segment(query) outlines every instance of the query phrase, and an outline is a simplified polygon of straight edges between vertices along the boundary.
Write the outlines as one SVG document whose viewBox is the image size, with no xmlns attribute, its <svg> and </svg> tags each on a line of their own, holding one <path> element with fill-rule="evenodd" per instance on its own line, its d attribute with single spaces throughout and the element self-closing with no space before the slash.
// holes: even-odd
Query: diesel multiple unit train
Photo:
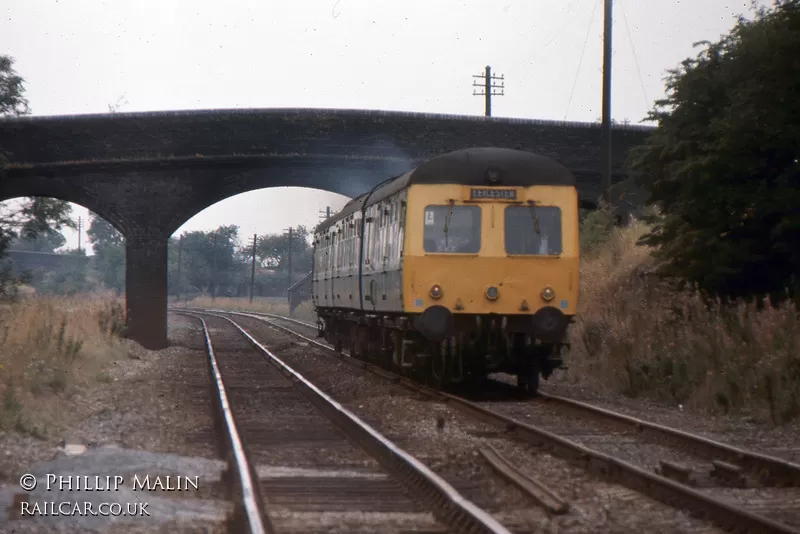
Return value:
<svg viewBox="0 0 800 534">
<path fill-rule="evenodd" d="M 481 379 L 490 373 L 503 372 L 517 376 L 518 386 L 535 393 L 541 376 L 545 378 L 563 365 L 562 354 L 568 328 L 576 313 L 579 278 L 578 196 L 574 176 L 567 168 L 552 159 L 524 151 L 496 148 L 471 148 L 436 156 L 403 175 L 387 180 L 350 202 L 338 213 L 315 228 L 312 282 L 312 300 L 318 314 L 319 333 L 338 350 L 348 349 L 352 356 L 439 386 Z"/>
</svg>

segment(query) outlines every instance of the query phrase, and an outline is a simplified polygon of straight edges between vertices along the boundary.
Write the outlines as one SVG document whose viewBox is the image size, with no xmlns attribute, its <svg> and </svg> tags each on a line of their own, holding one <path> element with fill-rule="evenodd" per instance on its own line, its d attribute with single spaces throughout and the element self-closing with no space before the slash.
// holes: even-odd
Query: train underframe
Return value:
<svg viewBox="0 0 800 534">
<path fill-rule="evenodd" d="M 540 328 L 530 315 L 453 315 L 443 307 L 424 321 L 424 315 L 387 314 L 320 308 L 318 312 L 318 337 L 324 338 L 338 351 L 347 350 L 351 356 L 439 388 L 460 384 L 477 385 L 484 381 L 487 375 L 494 373 L 505 373 L 517 376 L 517 386 L 531 395 L 538 390 L 540 377 L 547 379 L 555 369 L 564 368 L 562 349 L 567 345 L 564 341 L 570 317 L 552 314 L 548 318 L 549 331 Z"/>
</svg>

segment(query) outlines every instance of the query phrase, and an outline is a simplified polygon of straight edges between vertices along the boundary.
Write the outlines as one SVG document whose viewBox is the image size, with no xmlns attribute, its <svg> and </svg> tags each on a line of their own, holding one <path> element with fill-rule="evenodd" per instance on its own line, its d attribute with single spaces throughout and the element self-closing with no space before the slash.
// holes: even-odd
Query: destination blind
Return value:
<svg viewBox="0 0 800 534">
<path fill-rule="evenodd" d="M 517 191 L 514 189 L 503 189 L 481 188 L 471 188 L 470 200 L 492 199 L 509 200 L 517 200 Z"/>
</svg>

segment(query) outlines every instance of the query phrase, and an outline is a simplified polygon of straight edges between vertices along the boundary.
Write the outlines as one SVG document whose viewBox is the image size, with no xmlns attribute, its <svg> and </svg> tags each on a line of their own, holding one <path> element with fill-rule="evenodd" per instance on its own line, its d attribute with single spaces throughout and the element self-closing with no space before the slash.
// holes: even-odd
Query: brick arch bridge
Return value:
<svg viewBox="0 0 800 534">
<path fill-rule="evenodd" d="M 126 239 L 126 310 L 129 336 L 149 349 L 167 347 L 167 240 L 188 219 L 212 204 L 236 194 L 267 187 L 288 186 L 315 188 L 353 197 L 390 176 L 413 168 L 417 162 L 451 150 L 479 146 L 496 146 L 528 150 L 554 158 L 572 170 L 578 179 L 580 199 L 590 206 L 600 194 L 600 129 L 598 124 L 359 110 L 291 109 L 219 110 L 12 118 L 0 120 L 0 146 L 10 163 L 0 173 L 0 200 L 28 196 L 46 196 L 71 201 L 90 209 L 120 230 Z M 624 179 L 624 161 L 631 147 L 642 144 L 653 128 L 620 125 L 613 130 L 612 182 Z"/>
</svg>

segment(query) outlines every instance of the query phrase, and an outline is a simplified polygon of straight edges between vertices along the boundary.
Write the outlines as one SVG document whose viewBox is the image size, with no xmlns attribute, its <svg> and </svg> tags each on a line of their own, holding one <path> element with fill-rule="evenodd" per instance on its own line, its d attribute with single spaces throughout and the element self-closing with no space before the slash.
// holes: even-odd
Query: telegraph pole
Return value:
<svg viewBox="0 0 800 534">
<path fill-rule="evenodd" d="M 82 217 L 78 216 L 78 252 L 82 251 L 81 250 L 81 239 L 82 221 Z"/>
<path fill-rule="evenodd" d="M 181 290 L 180 280 L 181 278 L 181 268 L 182 252 L 182 248 L 183 234 L 181 234 L 179 239 L 178 261 L 176 282 L 177 288 L 177 297 L 179 302 Z"/>
<path fill-rule="evenodd" d="M 288 230 L 288 272 L 287 276 L 288 282 L 287 289 L 291 286 L 292 282 L 292 249 L 293 233 L 293 229 L 290 227 Z"/>
<path fill-rule="evenodd" d="M 212 277 L 211 281 L 212 291 L 212 302 L 215 301 L 216 293 L 216 275 L 217 253 L 217 237 L 218 231 L 215 231 L 213 238 L 212 253 Z"/>
<path fill-rule="evenodd" d="M 254 234 L 253 239 L 252 257 L 251 270 L 250 293 L 249 297 L 249 301 L 252 305 L 253 300 L 254 288 L 255 265 L 256 259 L 257 235 L 258 234 Z"/>
<path fill-rule="evenodd" d="M 604 0 L 604 38 L 602 92 L 602 117 L 601 130 L 602 134 L 601 155 L 601 198 L 608 201 L 608 190 L 610 186 L 611 170 L 611 73 L 612 51 L 612 8 L 613 0 Z"/>
<path fill-rule="evenodd" d="M 319 210 L 319 217 L 320 221 L 323 221 L 329 218 L 335 214 L 335 213 L 331 208 L 330 206 L 326 206 L 325 210 Z"/>
<path fill-rule="evenodd" d="M 473 93 L 474 96 L 485 96 L 485 116 L 491 116 L 491 96 L 504 96 L 504 74 L 498 77 L 491 74 L 491 67 L 487 65 L 485 68 L 485 73 L 481 75 L 473 75 L 472 78 L 483 79 L 484 83 L 481 83 L 476 80 L 473 81 L 473 87 L 482 88 L 482 92 L 477 92 L 474 88 Z M 495 81 L 500 81 L 499 85 L 492 83 Z M 495 92 L 494 89 L 499 89 L 500 92 Z"/>
</svg>

